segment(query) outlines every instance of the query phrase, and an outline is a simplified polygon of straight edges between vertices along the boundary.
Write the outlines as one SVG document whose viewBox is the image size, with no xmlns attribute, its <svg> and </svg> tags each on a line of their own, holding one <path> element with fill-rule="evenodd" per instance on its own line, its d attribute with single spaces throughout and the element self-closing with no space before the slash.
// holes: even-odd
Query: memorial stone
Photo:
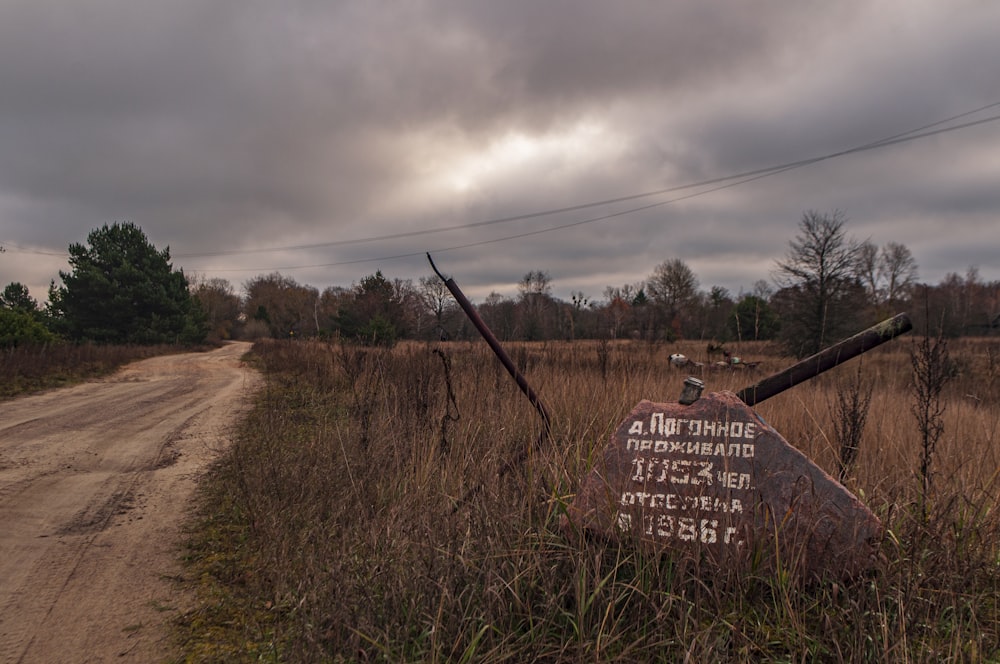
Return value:
<svg viewBox="0 0 1000 664">
<path fill-rule="evenodd" d="M 690 404 L 641 401 L 615 432 L 602 457 L 581 484 L 563 522 L 567 531 L 615 538 L 630 537 L 650 545 L 688 553 L 719 565 L 753 564 L 774 569 L 777 565 L 813 576 L 853 576 L 875 566 L 883 526 L 871 511 L 843 486 L 786 441 L 753 410 L 729 391 L 708 394 Z"/>
</svg>

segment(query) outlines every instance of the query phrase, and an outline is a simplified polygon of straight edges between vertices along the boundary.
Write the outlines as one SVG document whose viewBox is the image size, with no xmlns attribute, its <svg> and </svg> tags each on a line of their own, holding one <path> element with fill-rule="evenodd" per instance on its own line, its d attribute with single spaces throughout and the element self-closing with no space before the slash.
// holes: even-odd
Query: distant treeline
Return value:
<svg viewBox="0 0 1000 664">
<path fill-rule="evenodd" d="M 645 281 L 606 287 L 599 298 L 575 291 L 568 301 L 552 296 L 552 279 L 546 270 L 530 270 L 517 282 L 517 295 L 511 298 L 493 292 L 477 305 L 479 314 L 501 340 L 640 339 L 654 341 L 697 339 L 719 343 L 741 340 L 779 340 L 791 354 L 806 355 L 896 313 L 908 310 L 919 332 L 949 337 L 1000 334 L 1000 281 L 984 282 L 973 267 L 963 276 L 951 273 L 937 286 L 917 282 L 917 265 L 906 246 L 893 242 L 881 247 L 847 237 L 842 214 L 805 213 L 785 259 L 777 263 L 774 281 L 757 281 L 749 292 L 734 295 L 718 285 L 702 289 L 694 272 L 680 258 L 671 258 L 656 266 Z M 413 280 L 391 279 L 377 271 L 349 287 L 333 287 L 320 291 L 277 273 L 257 277 L 245 283 L 241 297 L 226 280 L 209 279 L 192 288 L 208 315 L 214 337 L 338 337 L 371 344 L 390 344 L 398 339 L 442 340 L 474 338 L 477 334 L 440 279 L 432 275 Z"/>
<path fill-rule="evenodd" d="M 803 356 L 897 312 L 909 311 L 919 332 L 950 337 L 1000 334 L 1000 281 L 984 282 L 973 266 L 962 276 L 954 272 L 936 285 L 917 282 L 917 266 L 909 250 L 899 242 L 879 246 L 847 236 L 843 214 L 809 212 L 804 214 L 784 260 L 776 262 L 773 280 L 758 280 L 748 292 L 733 294 L 718 285 L 702 289 L 697 276 L 681 258 L 670 258 L 656 266 L 643 282 L 607 286 L 599 296 L 574 291 L 568 301 L 552 296 L 552 279 L 545 269 L 532 270 L 521 276 L 513 299 L 493 292 L 476 306 L 483 319 L 501 340 L 636 339 L 654 341 L 697 339 L 719 343 L 743 340 L 776 340 L 792 354 Z M 87 245 L 70 245 L 71 272 L 59 272 L 63 284 L 50 286 L 49 301 L 41 307 L 18 281 L 7 285 L 0 296 L 0 347 L 66 340 L 105 343 L 194 343 L 239 338 L 336 338 L 374 345 L 390 345 L 400 339 L 453 340 L 472 338 L 477 334 L 440 279 L 432 275 L 413 280 L 388 278 L 379 270 L 353 284 L 320 290 L 278 273 L 255 277 L 243 284 L 241 293 L 225 278 L 191 280 L 170 266 L 168 250 L 156 250 L 137 226 L 128 223 L 105 226 L 90 233 Z"/>
</svg>

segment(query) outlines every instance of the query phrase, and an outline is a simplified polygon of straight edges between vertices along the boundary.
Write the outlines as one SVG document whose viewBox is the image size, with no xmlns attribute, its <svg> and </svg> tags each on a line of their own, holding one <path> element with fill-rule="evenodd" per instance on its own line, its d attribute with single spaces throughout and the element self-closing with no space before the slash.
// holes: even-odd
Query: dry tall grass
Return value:
<svg viewBox="0 0 1000 664">
<path fill-rule="evenodd" d="M 845 482 L 887 525 L 884 570 L 870 578 L 804 585 L 788 575 L 730 573 L 621 544 L 593 541 L 570 543 L 558 531 L 558 515 L 616 426 L 640 399 L 676 400 L 685 374 L 667 365 L 670 351 L 706 360 L 704 345 L 588 342 L 511 345 L 509 350 L 554 415 L 552 436 L 521 465 L 505 465 L 538 440 L 541 420 L 482 343 L 405 344 L 388 351 L 299 342 L 257 343 L 253 353 L 266 372 L 267 385 L 205 493 L 201 520 L 191 535 L 191 562 L 201 581 L 205 605 L 187 616 L 180 629 L 192 661 L 238 660 L 307 661 L 973 661 L 1000 657 L 999 453 L 1000 401 L 996 341 L 952 342 L 955 379 L 946 387 L 945 433 L 938 447 L 926 518 L 920 508 L 919 433 L 910 411 L 910 339 L 902 339 L 757 406 L 759 414 L 831 474 L 837 475 L 839 449 L 834 423 L 838 397 L 860 368 L 875 385 L 864 434 Z M 761 345 L 746 344 L 736 354 L 764 362 L 758 372 L 706 372 L 707 391 L 736 390 L 790 364 Z"/>
<path fill-rule="evenodd" d="M 90 343 L 78 344 L 60 343 L 24 346 L 0 349 L 0 399 L 65 385 L 110 374 L 130 361 L 186 350 L 175 346 L 98 345 Z"/>
</svg>

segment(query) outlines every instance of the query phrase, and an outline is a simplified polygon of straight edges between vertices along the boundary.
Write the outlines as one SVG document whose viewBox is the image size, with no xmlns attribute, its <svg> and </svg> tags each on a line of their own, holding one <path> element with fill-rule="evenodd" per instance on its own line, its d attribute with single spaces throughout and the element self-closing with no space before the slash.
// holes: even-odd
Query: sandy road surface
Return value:
<svg viewBox="0 0 1000 664">
<path fill-rule="evenodd" d="M 258 381 L 256 375 L 238 362 L 250 344 L 231 344 L 213 352 L 160 357 L 134 363 L 110 378 L 0 404 L 0 662 L 156 662 L 169 654 L 167 623 L 192 600 L 178 589 L 180 528 L 197 478 L 227 443 L 229 428 Z"/>
</svg>

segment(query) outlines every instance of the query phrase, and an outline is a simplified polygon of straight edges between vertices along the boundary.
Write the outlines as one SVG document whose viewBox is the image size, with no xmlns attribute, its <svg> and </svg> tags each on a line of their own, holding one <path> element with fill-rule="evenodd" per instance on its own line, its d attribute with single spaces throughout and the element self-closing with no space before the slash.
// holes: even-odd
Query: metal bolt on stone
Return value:
<svg viewBox="0 0 1000 664">
<path fill-rule="evenodd" d="M 682 391 L 678 401 L 682 405 L 689 405 L 700 399 L 704 386 L 704 382 L 697 378 L 689 376 L 685 379 Z"/>
</svg>

